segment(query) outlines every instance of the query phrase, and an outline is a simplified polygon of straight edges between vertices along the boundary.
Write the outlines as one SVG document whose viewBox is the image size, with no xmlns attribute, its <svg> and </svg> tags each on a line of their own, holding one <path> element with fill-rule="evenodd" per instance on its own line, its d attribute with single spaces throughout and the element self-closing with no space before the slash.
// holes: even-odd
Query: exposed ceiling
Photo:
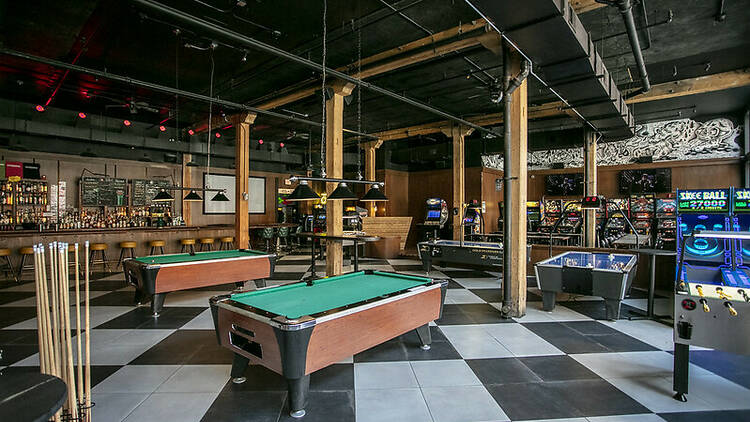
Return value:
<svg viewBox="0 0 750 422">
<path fill-rule="evenodd" d="M 128 1 L 60 0 L 53 2 L 0 2 L 0 43 L 2 47 L 208 95 L 212 54 L 214 63 L 213 94 L 227 100 L 258 106 L 293 91 L 283 89 L 293 85 L 308 89 L 310 94 L 274 108 L 278 112 L 321 121 L 321 96 L 317 87 L 319 74 L 288 61 L 210 37 L 158 15 L 136 8 Z M 480 17 L 462 0 L 327 0 L 327 66 L 334 68 L 355 64 L 358 57 L 367 58 L 429 36 L 438 41 L 362 66 L 366 71 L 385 64 L 386 71 L 373 72 L 368 81 L 466 119 L 501 111 L 490 99 L 491 84 L 502 74 L 502 60 L 475 40 L 484 33 L 483 25 L 470 26 Z M 634 12 L 652 85 L 750 67 L 750 0 L 715 1 L 711 0 L 636 0 Z M 0 62 L 0 97 L 14 101 L 51 106 L 183 129 L 207 119 L 208 105 L 149 90 L 2 55 Z M 164 4 L 320 63 L 323 1 L 297 0 L 283 2 L 264 0 L 160 0 Z M 640 85 L 620 13 L 614 7 L 599 7 L 592 1 L 573 2 L 607 67 L 623 92 Z M 750 88 L 743 87 L 642 103 L 630 106 L 637 122 L 692 116 L 735 115 L 750 104 Z M 357 90 L 345 111 L 345 127 L 372 133 L 442 120 L 432 114 L 372 92 L 362 91 L 361 118 L 357 118 Z M 308 146 L 308 130 L 315 141 L 321 136 L 317 129 L 275 118 L 259 116 L 252 137 L 287 143 L 292 151 L 303 152 Z M 531 131 L 559 131 L 582 124 L 561 111 L 559 116 L 549 116 L 530 123 Z M 532 78 L 529 83 L 530 107 L 555 101 L 554 95 Z M 548 136 L 546 141 L 534 142 L 533 148 L 556 147 L 555 136 Z M 463 24 L 468 30 L 438 39 L 441 33 Z M 234 130 L 226 128 L 222 142 L 231 144 Z M 416 139 L 394 145 L 396 149 L 422 142 Z M 720 4 L 725 4 L 723 20 L 718 18 Z M 234 111 L 214 107 L 215 114 Z M 211 53 L 210 42 L 217 41 L 219 46 Z M 444 143 L 443 135 L 436 134 L 431 138 Z M 358 52 L 358 27 L 362 49 Z"/>
</svg>

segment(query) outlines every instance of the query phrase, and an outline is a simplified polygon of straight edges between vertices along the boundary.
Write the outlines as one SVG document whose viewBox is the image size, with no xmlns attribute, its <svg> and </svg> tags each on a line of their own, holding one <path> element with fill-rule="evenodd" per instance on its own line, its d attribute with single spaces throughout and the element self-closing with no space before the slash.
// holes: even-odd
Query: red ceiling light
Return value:
<svg viewBox="0 0 750 422">
<path fill-rule="evenodd" d="M 87 117 L 86 113 L 82 112 L 79 112 L 78 115 L 79 118 L 82 119 L 86 119 Z"/>
<path fill-rule="evenodd" d="M 195 134 L 195 131 L 193 129 L 189 129 L 188 132 L 189 135 L 191 136 Z"/>
<path fill-rule="evenodd" d="M 129 126 L 127 127 L 131 126 L 131 122 L 128 120 L 123 120 L 123 125 L 125 126 Z"/>
<path fill-rule="evenodd" d="M 40 105 L 36 105 L 35 108 L 36 111 L 39 112 L 44 112 L 46 110 L 44 106 Z"/>
<path fill-rule="evenodd" d="M 285 146 L 286 145 L 282 142 L 281 144 L 280 142 L 280 148 L 284 148 Z"/>
<path fill-rule="evenodd" d="M 162 125 L 160 127 L 159 125 L 159 129 L 161 132 L 165 132 L 166 131 L 166 127 Z"/>
<path fill-rule="evenodd" d="M 216 132 L 215 135 L 216 138 L 221 138 L 221 134 L 218 132 Z"/>
<path fill-rule="evenodd" d="M 259 139 L 258 142 L 259 145 L 262 145 L 264 143 L 263 139 Z"/>
<path fill-rule="evenodd" d="M 221 128 L 223 130 L 225 130 L 230 128 L 234 125 L 230 124 L 226 126 Z"/>
</svg>

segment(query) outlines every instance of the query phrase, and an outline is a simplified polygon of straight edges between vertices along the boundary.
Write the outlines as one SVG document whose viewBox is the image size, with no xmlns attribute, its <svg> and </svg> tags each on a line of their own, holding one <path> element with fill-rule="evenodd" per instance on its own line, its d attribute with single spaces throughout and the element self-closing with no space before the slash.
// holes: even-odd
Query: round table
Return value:
<svg viewBox="0 0 750 422">
<path fill-rule="evenodd" d="M 60 378 L 45 374 L 24 372 L 20 373 L 0 373 L 0 421 L 35 422 L 48 421 L 61 407 L 67 398 L 67 388 L 65 384 Z"/>
</svg>

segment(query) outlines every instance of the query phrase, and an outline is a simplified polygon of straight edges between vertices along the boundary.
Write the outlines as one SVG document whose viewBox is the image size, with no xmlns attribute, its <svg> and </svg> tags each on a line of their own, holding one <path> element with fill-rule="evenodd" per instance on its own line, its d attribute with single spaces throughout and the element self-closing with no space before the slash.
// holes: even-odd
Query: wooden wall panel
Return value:
<svg viewBox="0 0 750 422">
<path fill-rule="evenodd" d="M 381 203 L 381 202 L 376 203 L 378 208 L 377 216 L 409 216 L 409 172 L 386 169 L 377 171 L 377 180 L 384 180 L 386 184 L 384 191 L 385 195 L 389 198 L 388 202 Z"/>
</svg>

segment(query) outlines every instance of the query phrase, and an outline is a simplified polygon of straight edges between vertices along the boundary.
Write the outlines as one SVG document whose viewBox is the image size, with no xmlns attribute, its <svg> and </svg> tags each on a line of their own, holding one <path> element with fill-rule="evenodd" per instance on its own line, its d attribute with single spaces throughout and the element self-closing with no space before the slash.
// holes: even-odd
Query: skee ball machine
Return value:
<svg viewBox="0 0 750 422">
<path fill-rule="evenodd" d="M 722 219 L 729 220 L 730 190 L 717 190 L 713 191 L 678 191 L 678 257 L 674 307 L 674 398 L 681 401 L 687 401 L 689 373 L 689 349 L 691 345 L 716 349 L 739 354 L 750 354 L 750 267 L 744 264 L 741 249 L 744 242 L 750 241 L 750 231 L 733 231 L 719 230 Z"/>
</svg>

